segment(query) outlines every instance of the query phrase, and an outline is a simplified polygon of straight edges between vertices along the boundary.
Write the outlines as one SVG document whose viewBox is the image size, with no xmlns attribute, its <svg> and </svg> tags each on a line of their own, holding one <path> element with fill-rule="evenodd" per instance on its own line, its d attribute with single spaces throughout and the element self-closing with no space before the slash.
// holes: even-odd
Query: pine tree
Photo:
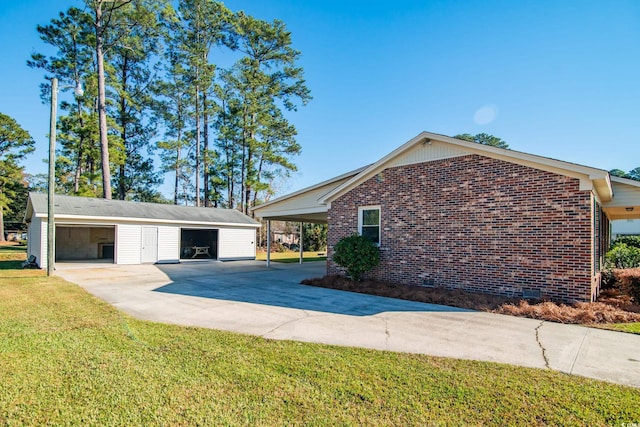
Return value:
<svg viewBox="0 0 640 427">
<path fill-rule="evenodd" d="M 5 241 L 4 230 L 4 211 L 8 210 L 17 194 L 15 184 L 23 181 L 23 168 L 19 165 L 19 161 L 23 159 L 26 155 L 34 150 L 34 142 L 31 136 L 12 118 L 0 112 L 0 241 Z"/>
</svg>

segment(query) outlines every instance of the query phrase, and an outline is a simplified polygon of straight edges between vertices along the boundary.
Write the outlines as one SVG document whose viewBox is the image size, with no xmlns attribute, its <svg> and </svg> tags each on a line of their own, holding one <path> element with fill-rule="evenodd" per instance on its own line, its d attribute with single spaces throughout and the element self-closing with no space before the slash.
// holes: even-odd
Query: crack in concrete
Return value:
<svg viewBox="0 0 640 427">
<path fill-rule="evenodd" d="M 539 325 L 535 328 L 535 335 L 536 341 L 542 352 L 542 354 L 545 364 L 546 369 L 551 369 L 549 363 L 545 348 L 540 340 L 540 334 L 539 336 L 540 329 L 543 325 L 545 321 L 541 321 Z"/>
<path fill-rule="evenodd" d="M 301 311 L 304 315 L 305 316 L 298 318 L 292 319 L 286 322 L 282 323 L 261 335 L 264 338 L 268 338 L 267 336 L 271 334 L 284 326 L 306 319 L 314 317 L 321 317 L 324 315 L 317 315 L 313 316 L 309 314 L 306 310 L 298 310 Z"/>
<path fill-rule="evenodd" d="M 389 331 L 389 326 L 387 317 L 383 316 L 380 318 L 384 321 L 385 331 L 385 348 L 388 349 L 389 349 L 389 341 L 391 337 L 391 335 Z"/>
</svg>

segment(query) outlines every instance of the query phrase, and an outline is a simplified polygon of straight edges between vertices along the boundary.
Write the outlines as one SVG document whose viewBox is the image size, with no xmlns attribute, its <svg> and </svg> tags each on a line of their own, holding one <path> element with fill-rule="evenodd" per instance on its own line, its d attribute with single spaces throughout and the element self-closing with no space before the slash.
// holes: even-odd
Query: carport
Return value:
<svg viewBox="0 0 640 427">
<path fill-rule="evenodd" d="M 298 222 L 300 225 L 300 242 L 303 241 L 303 223 L 324 224 L 328 224 L 327 218 L 328 206 L 319 202 L 322 197 L 355 176 L 366 168 L 361 168 L 350 172 L 274 200 L 255 207 L 252 210 L 255 216 L 267 221 L 267 266 L 270 266 L 271 238 L 271 220 Z M 303 261 L 303 245 L 300 243 L 300 265 Z"/>
</svg>

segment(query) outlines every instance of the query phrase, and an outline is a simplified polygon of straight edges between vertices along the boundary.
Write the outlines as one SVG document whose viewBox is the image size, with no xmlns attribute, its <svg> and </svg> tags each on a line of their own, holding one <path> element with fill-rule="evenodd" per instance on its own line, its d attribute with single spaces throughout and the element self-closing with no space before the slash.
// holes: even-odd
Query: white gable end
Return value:
<svg viewBox="0 0 640 427">
<path fill-rule="evenodd" d="M 426 162 L 450 158 L 472 154 L 471 152 L 456 146 L 433 140 L 417 144 L 391 161 L 386 167 L 395 167 Z"/>
</svg>

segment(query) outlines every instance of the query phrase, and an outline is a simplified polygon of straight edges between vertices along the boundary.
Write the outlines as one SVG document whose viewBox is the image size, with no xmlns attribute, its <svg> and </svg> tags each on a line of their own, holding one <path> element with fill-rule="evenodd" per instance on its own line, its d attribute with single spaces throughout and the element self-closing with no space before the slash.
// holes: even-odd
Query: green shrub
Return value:
<svg viewBox="0 0 640 427">
<path fill-rule="evenodd" d="M 620 269 L 640 267 L 640 248 L 626 244 L 628 243 L 615 243 L 605 256 L 605 262 L 606 268 L 615 268 Z"/>
<path fill-rule="evenodd" d="M 626 244 L 626 245 L 640 249 L 640 236 L 634 235 L 629 235 L 627 236 L 620 236 L 616 238 L 612 245 L 612 248 L 620 244 Z"/>
<path fill-rule="evenodd" d="M 357 234 L 354 234 L 342 239 L 335 245 L 333 259 L 337 264 L 345 268 L 353 281 L 359 281 L 362 274 L 372 269 L 379 264 L 379 250 L 377 246 L 367 238 Z"/>
</svg>

